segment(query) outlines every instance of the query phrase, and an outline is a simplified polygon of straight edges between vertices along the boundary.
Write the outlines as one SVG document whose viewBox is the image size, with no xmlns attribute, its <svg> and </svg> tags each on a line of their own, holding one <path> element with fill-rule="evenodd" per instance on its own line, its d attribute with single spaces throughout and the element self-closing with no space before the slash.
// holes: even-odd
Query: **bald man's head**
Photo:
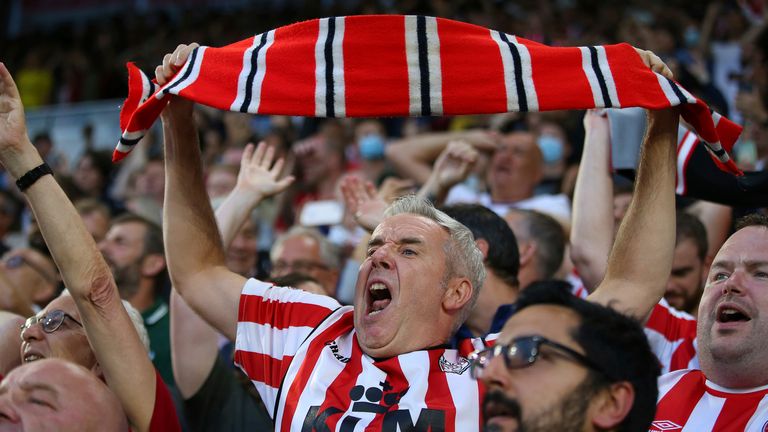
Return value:
<svg viewBox="0 0 768 432">
<path fill-rule="evenodd" d="M 59 359 L 44 359 L 15 368 L 0 384 L 0 432 L 11 431 L 115 431 L 128 431 L 127 420 L 118 399 L 106 386 L 89 371 L 81 366 Z"/>
</svg>

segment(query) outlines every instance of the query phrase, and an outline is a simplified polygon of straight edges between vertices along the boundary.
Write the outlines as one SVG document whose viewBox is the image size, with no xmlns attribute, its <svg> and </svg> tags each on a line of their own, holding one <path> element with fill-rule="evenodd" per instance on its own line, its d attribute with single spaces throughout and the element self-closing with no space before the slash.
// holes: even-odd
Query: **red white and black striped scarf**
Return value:
<svg viewBox="0 0 768 432">
<path fill-rule="evenodd" d="M 390 15 L 335 17 L 311 20 L 278 28 L 221 48 L 202 46 L 194 50 L 181 70 L 164 87 L 157 86 L 133 64 L 129 63 L 129 93 L 121 112 L 122 136 L 114 153 L 114 160 L 121 160 L 153 124 L 168 101 L 169 93 L 220 109 L 252 113 L 328 117 L 427 116 L 572 109 L 639 107 L 654 109 L 682 105 L 682 116 L 695 130 L 720 168 L 731 173 L 740 172 L 727 155 L 741 131 L 740 126 L 711 112 L 706 105 L 675 82 L 651 71 L 629 44 L 580 47 L 551 47 L 479 26 L 434 17 Z"/>
</svg>

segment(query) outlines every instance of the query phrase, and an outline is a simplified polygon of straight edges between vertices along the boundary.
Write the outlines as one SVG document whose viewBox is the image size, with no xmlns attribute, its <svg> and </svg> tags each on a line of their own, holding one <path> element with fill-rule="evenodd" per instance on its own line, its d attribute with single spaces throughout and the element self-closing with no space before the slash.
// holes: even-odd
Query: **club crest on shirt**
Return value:
<svg viewBox="0 0 768 432">
<path fill-rule="evenodd" d="M 462 357 L 458 357 L 458 362 L 456 363 L 450 361 L 446 359 L 444 355 L 439 358 L 439 365 L 442 371 L 446 373 L 451 373 L 460 375 L 464 373 L 470 366 L 470 362 L 466 358 Z"/>
<path fill-rule="evenodd" d="M 765 422 L 762 428 L 762 432 L 768 432 L 768 421 L 766 421 L 766 424 Z"/>
<path fill-rule="evenodd" d="M 335 340 L 325 341 L 324 345 L 328 347 L 331 351 L 333 355 L 336 359 L 342 363 L 348 363 L 350 360 L 350 358 L 340 354 L 340 348 Z"/>
<path fill-rule="evenodd" d="M 657 420 L 652 422 L 650 432 L 660 432 L 681 430 L 683 427 L 671 421 L 667 420 Z"/>
</svg>

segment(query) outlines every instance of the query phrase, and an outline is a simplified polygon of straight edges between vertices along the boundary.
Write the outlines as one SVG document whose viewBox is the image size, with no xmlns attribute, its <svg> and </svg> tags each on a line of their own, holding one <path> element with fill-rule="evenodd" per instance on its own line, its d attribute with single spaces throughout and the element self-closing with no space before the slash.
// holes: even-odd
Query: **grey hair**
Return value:
<svg viewBox="0 0 768 432">
<path fill-rule="evenodd" d="M 126 310 L 137 333 L 145 349 L 148 354 L 150 351 L 150 342 L 148 334 L 142 317 L 139 311 L 135 308 L 126 300 L 121 300 L 123 305 Z"/>
<path fill-rule="evenodd" d="M 141 313 L 126 300 L 121 299 L 121 301 L 139 337 L 139 338 L 148 354 L 150 351 L 150 341 Z M 72 296 L 68 289 L 62 290 L 61 296 Z"/>
<path fill-rule="evenodd" d="M 424 217 L 435 222 L 446 230 L 449 235 L 449 240 L 444 245 L 444 251 L 446 255 L 446 273 L 443 280 L 445 284 L 451 277 L 467 277 L 472 285 L 473 291 L 470 299 L 458 315 L 453 331 L 463 324 L 475 305 L 486 276 L 482 252 L 477 248 L 473 234 L 467 227 L 436 208 L 430 201 L 413 195 L 406 195 L 395 200 L 386 210 L 384 216 L 389 217 L 400 214 L 412 214 Z"/>
<path fill-rule="evenodd" d="M 274 263 L 277 259 L 277 250 L 288 238 L 300 236 L 311 238 L 316 241 L 319 247 L 320 259 L 324 265 L 333 270 L 339 270 L 341 263 L 338 247 L 325 237 L 321 232 L 314 228 L 297 225 L 295 225 L 287 231 L 279 236 L 275 241 L 270 251 L 270 260 Z"/>
</svg>

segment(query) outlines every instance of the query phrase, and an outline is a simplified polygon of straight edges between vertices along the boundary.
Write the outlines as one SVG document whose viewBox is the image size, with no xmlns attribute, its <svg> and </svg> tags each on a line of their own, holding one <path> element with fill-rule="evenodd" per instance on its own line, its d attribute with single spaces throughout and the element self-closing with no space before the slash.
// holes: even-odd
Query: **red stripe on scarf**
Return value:
<svg viewBox="0 0 768 432">
<path fill-rule="evenodd" d="M 266 73 L 262 89 L 259 113 L 270 114 L 275 114 L 279 113 L 306 116 L 315 116 L 314 98 L 315 92 L 315 45 L 319 32 L 319 20 L 313 20 L 279 28 L 275 32 L 275 41 L 268 51 L 266 61 Z"/>
<path fill-rule="evenodd" d="M 403 16 L 382 16 L 373 21 L 354 16 L 346 18 L 344 43 L 346 98 L 346 112 L 349 117 L 365 116 L 372 105 L 380 108 L 384 115 L 401 115 L 409 111 L 408 74 L 405 47 L 405 25 Z M 372 34 L 382 36 L 378 39 L 367 41 L 367 37 Z"/>
<path fill-rule="evenodd" d="M 491 39 L 490 31 L 482 27 L 465 25 L 454 21 L 437 18 L 437 25 L 440 41 L 443 111 L 447 115 L 465 112 L 468 105 L 480 108 L 477 113 L 486 113 L 505 112 L 507 107 L 503 67 L 497 43 Z M 482 86 L 466 86 L 466 76 L 473 76 Z M 472 46 L 472 50 L 466 50 L 467 43 Z M 477 68 L 481 63 L 483 68 Z"/>
</svg>

